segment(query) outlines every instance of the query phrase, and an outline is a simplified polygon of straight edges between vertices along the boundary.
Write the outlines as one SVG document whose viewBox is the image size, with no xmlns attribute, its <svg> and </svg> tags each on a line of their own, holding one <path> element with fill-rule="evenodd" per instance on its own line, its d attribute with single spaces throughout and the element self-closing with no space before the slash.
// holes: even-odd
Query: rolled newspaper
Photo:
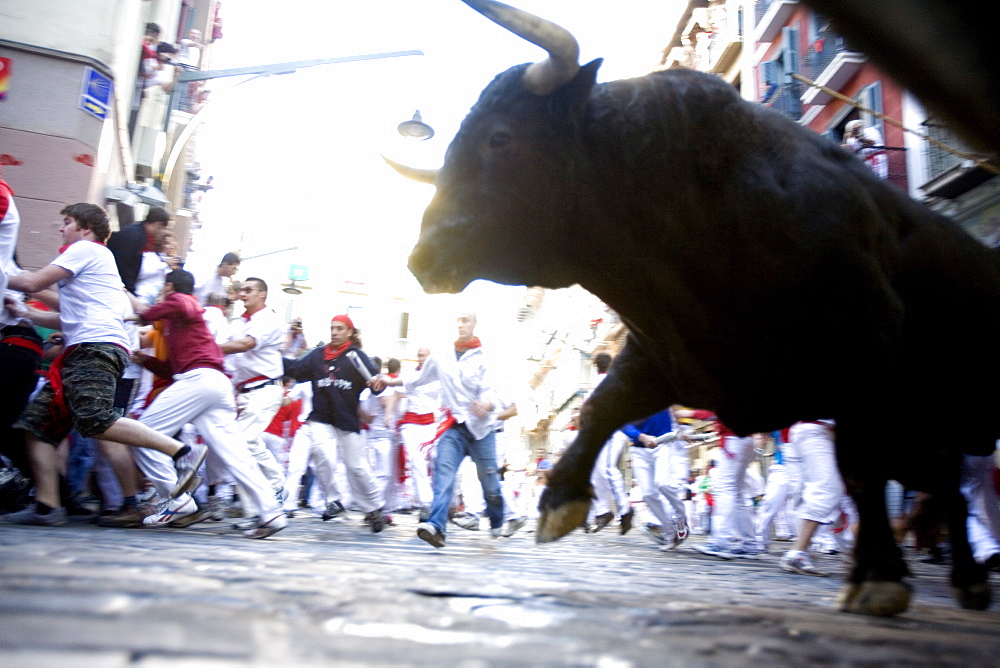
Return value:
<svg viewBox="0 0 1000 668">
<path fill-rule="evenodd" d="M 345 354 L 348 359 L 365 380 L 368 383 L 373 377 L 370 371 L 365 365 L 355 351 L 351 350 Z"/>
</svg>

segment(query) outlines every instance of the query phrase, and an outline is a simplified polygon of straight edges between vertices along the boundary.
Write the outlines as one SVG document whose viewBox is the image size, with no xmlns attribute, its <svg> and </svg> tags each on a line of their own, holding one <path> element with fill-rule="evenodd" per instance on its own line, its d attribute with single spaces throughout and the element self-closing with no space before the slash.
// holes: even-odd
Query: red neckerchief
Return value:
<svg viewBox="0 0 1000 668">
<path fill-rule="evenodd" d="M 252 312 L 246 309 L 243 314 L 239 317 L 249 320 L 255 313 L 259 312 L 265 308 L 265 306 L 260 307 L 262 308 L 256 310 Z"/>
<path fill-rule="evenodd" d="M 396 373 L 387 373 L 386 375 L 391 378 L 398 378 L 400 374 Z"/>
<path fill-rule="evenodd" d="M 65 251 L 76 242 L 72 242 L 64 245 L 58 250 L 59 254 L 61 254 Z M 102 242 L 83 239 L 79 241 L 88 241 L 92 243 L 95 243 L 101 246 L 106 246 L 106 244 Z"/>
<path fill-rule="evenodd" d="M 156 236 L 155 232 L 151 232 L 148 228 L 145 229 L 146 235 L 146 244 L 144 248 L 143 247 L 143 252 L 151 252 L 155 251 Z"/>
<path fill-rule="evenodd" d="M 472 339 L 464 343 L 458 340 L 454 344 L 456 352 L 464 353 L 469 350 L 479 348 L 483 345 L 478 337 L 473 337 Z"/>
<path fill-rule="evenodd" d="M 324 349 L 324 361 L 330 361 L 334 360 L 338 357 L 354 344 L 350 339 L 343 344 L 334 348 L 332 343 L 328 344 Z"/>
</svg>

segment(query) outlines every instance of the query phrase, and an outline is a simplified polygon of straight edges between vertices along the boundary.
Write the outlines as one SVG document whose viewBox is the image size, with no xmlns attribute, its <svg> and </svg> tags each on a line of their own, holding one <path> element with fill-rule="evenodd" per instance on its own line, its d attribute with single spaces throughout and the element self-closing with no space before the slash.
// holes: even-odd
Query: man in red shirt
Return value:
<svg viewBox="0 0 1000 668">
<path fill-rule="evenodd" d="M 158 375 L 173 377 L 173 383 L 163 391 L 143 413 L 139 421 L 161 433 L 174 434 L 186 423 L 192 423 L 211 449 L 248 493 L 258 512 L 259 526 L 244 533 L 251 538 L 264 538 L 285 528 L 287 521 L 266 479 L 247 449 L 244 437 L 236 422 L 236 408 L 231 383 L 223 371 L 222 353 L 203 318 L 203 307 L 193 295 L 194 276 L 185 270 L 174 270 L 167 275 L 161 302 L 149 307 L 133 298 L 133 307 L 144 321 L 164 321 L 164 334 L 169 353 L 166 361 L 139 354 L 143 365 Z M 142 453 L 136 458 L 140 466 L 156 487 L 163 499 L 172 487 L 170 467 L 162 455 Z M 145 519 L 144 524 L 152 526 L 163 525 L 196 511 L 194 500 L 185 494 L 164 504 L 160 512 Z"/>
</svg>

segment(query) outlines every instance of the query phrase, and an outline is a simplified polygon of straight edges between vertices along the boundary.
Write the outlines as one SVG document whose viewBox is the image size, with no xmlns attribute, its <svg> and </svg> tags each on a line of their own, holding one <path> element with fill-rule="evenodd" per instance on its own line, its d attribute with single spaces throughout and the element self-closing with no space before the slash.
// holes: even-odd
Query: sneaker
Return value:
<svg viewBox="0 0 1000 668">
<path fill-rule="evenodd" d="M 696 545 L 694 549 L 699 552 L 706 555 L 726 560 L 730 560 L 734 558 L 730 551 L 712 543 L 707 543 L 700 545 Z"/>
<path fill-rule="evenodd" d="M 472 513 L 460 513 L 451 518 L 452 522 L 463 529 L 477 531 L 480 529 L 480 518 Z"/>
<path fill-rule="evenodd" d="M 441 548 L 445 546 L 445 535 L 435 526 L 427 522 L 417 524 L 416 532 L 418 537 L 428 543 L 437 548 Z"/>
<path fill-rule="evenodd" d="M 322 520 L 327 521 L 331 519 L 339 517 L 346 514 L 346 510 L 342 503 L 338 500 L 327 503 L 322 516 Z"/>
<path fill-rule="evenodd" d="M 620 517 L 620 531 L 621 535 L 625 535 L 632 527 L 632 523 L 634 518 L 634 510 L 630 508 L 629 510 Z"/>
<path fill-rule="evenodd" d="M 62 526 L 68 524 L 68 511 L 63 507 L 55 508 L 45 515 L 38 514 L 36 504 L 32 503 L 28 507 L 16 512 L 0 516 L 0 520 L 4 522 L 15 524 L 41 526 Z"/>
<path fill-rule="evenodd" d="M 268 520 L 259 524 L 253 529 L 245 531 L 244 535 L 249 538 L 256 539 L 262 539 L 272 535 L 287 527 L 287 521 L 284 512 L 279 512 L 274 516 Z"/>
<path fill-rule="evenodd" d="M 736 545 L 727 550 L 731 558 L 742 559 L 757 559 L 761 552 L 752 546 L 742 545 Z"/>
<path fill-rule="evenodd" d="M 196 513 L 198 509 L 194 499 L 189 495 L 183 494 L 178 498 L 169 500 L 160 505 L 159 511 L 152 515 L 145 517 L 143 521 L 143 526 L 165 526 L 174 520 L 189 515 Z"/>
<path fill-rule="evenodd" d="M 260 522 L 259 517 L 254 516 L 252 517 L 245 518 L 232 524 L 232 528 L 245 531 L 252 529 L 258 526 Z"/>
<path fill-rule="evenodd" d="M 197 512 L 176 519 L 170 522 L 169 526 L 173 528 L 185 528 L 194 524 L 206 521 L 211 518 L 209 512 L 199 507 Z"/>
<path fill-rule="evenodd" d="M 685 520 L 677 529 L 676 535 L 677 539 L 677 543 L 683 542 L 690 534 L 690 527 Z"/>
<path fill-rule="evenodd" d="M 424 506 L 419 509 L 418 522 L 425 523 L 429 519 L 430 511 L 429 507 Z"/>
<path fill-rule="evenodd" d="M 500 538 L 503 534 L 504 526 L 502 525 L 498 527 L 491 527 L 490 533 L 493 539 Z"/>
<path fill-rule="evenodd" d="M 502 533 L 503 537 L 510 537 L 525 525 L 527 518 L 522 516 L 518 518 L 507 521 L 504 526 Z"/>
<path fill-rule="evenodd" d="M 805 552 L 790 550 L 780 558 L 779 565 L 781 569 L 788 572 L 814 576 L 825 577 L 829 575 L 828 573 L 821 571 L 812 563 L 809 557 Z"/>
<path fill-rule="evenodd" d="M 208 499 L 208 518 L 214 521 L 222 521 L 225 517 L 225 502 L 223 498 L 219 496 L 210 496 Z"/>
<path fill-rule="evenodd" d="M 189 452 L 174 462 L 177 475 L 177 482 L 171 492 L 171 498 L 176 499 L 185 493 L 194 490 L 201 481 L 196 475 L 207 454 L 207 446 L 197 443 L 187 447 L 191 448 Z"/>
<path fill-rule="evenodd" d="M 643 528 L 643 532 L 649 539 L 658 544 L 663 545 L 668 542 L 659 525 L 647 524 Z"/>
<path fill-rule="evenodd" d="M 99 517 L 96 525 L 107 528 L 135 528 L 143 526 L 144 520 L 148 513 L 138 506 L 132 506 L 127 508 L 123 508 L 109 515 Z"/>
<path fill-rule="evenodd" d="M 364 516 L 364 524 L 369 524 L 373 533 L 379 533 L 385 528 L 386 520 L 381 510 L 374 510 Z"/>
<path fill-rule="evenodd" d="M 676 534 L 672 536 L 669 535 L 664 537 L 664 541 L 662 545 L 660 545 L 659 550 L 663 552 L 671 552 L 676 549 L 680 542 L 677 538 Z"/>
<path fill-rule="evenodd" d="M 594 518 L 594 524 L 590 530 L 593 533 L 598 532 L 607 526 L 614 518 L 614 513 L 608 512 L 603 514 L 599 515 Z"/>
</svg>

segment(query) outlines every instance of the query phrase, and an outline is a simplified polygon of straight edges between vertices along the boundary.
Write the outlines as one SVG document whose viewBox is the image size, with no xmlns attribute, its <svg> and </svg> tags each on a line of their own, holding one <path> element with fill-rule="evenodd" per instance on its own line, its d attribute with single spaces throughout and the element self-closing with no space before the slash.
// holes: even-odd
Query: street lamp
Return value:
<svg viewBox="0 0 1000 668">
<path fill-rule="evenodd" d="M 182 87 L 192 82 L 237 76 L 252 75 L 250 79 L 240 82 L 242 84 L 260 77 L 271 75 L 289 74 L 308 67 L 371 60 L 424 55 L 419 49 L 393 52 L 366 54 L 280 63 L 219 70 L 194 70 L 182 72 L 176 80 L 167 111 L 167 116 L 164 123 L 164 132 L 166 132 L 174 106 L 174 95 Z M 165 192 L 170 193 L 170 183 L 186 143 L 199 125 L 203 122 L 210 104 L 206 103 L 187 123 L 184 128 L 174 140 L 164 160 L 160 187 Z M 428 126 L 423 126 L 432 133 L 428 137 L 434 133 Z M 419 122 L 419 111 L 414 118 Z"/>
<path fill-rule="evenodd" d="M 416 110 L 411 120 L 400 123 L 397 127 L 399 134 L 405 137 L 423 141 L 429 139 L 434 136 L 434 130 L 428 125 L 423 122 L 419 110 Z"/>
</svg>

